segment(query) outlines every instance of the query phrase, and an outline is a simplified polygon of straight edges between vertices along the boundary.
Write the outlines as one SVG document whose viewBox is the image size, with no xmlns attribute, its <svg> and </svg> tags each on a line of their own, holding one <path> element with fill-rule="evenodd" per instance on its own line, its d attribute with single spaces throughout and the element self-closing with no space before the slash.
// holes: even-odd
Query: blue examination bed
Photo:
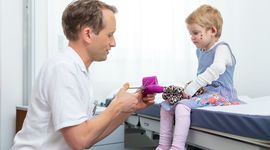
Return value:
<svg viewBox="0 0 270 150">
<path fill-rule="evenodd" d="M 187 142 L 187 144 L 203 149 L 224 150 L 232 149 L 255 150 L 263 150 L 270 149 L 270 96 L 266 96 L 268 97 L 254 98 L 252 99 L 248 97 L 240 97 L 242 101 L 246 102 L 246 104 L 226 106 L 207 107 L 195 109 L 192 110 L 191 117 L 191 125 Z M 159 104 L 155 104 L 148 108 L 140 111 L 128 118 L 127 123 L 134 125 L 137 128 L 141 128 L 145 130 L 149 133 L 158 134 L 159 132 L 159 128 L 160 108 Z"/>
</svg>

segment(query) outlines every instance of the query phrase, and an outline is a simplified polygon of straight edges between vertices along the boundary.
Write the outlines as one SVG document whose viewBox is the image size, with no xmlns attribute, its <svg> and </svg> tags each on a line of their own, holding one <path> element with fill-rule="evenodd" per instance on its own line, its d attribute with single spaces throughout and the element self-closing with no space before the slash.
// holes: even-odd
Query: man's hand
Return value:
<svg viewBox="0 0 270 150">
<path fill-rule="evenodd" d="M 129 84 L 127 83 L 126 82 L 118 92 L 116 95 L 116 96 L 112 102 L 113 107 L 116 107 L 120 112 L 127 113 L 131 113 L 136 111 L 137 110 L 137 106 L 136 106 L 138 102 L 139 101 L 141 96 L 139 94 L 135 93 L 131 93 L 127 92 L 128 88 L 129 88 Z"/>
<path fill-rule="evenodd" d="M 135 93 L 137 94 L 141 97 L 140 98 L 137 104 L 136 103 L 137 108 L 136 109 L 138 110 L 146 108 L 151 105 L 154 104 L 155 95 L 157 94 L 152 94 L 142 95 L 142 91 L 140 90 Z"/>
<path fill-rule="evenodd" d="M 128 83 L 127 83 L 123 85 L 123 86 L 118 92 L 116 95 L 115 99 L 112 101 L 112 105 L 117 105 L 113 107 L 118 107 L 118 110 L 120 110 L 120 112 L 127 113 L 131 113 L 141 109 L 143 109 L 153 104 L 154 104 L 155 94 L 149 94 L 145 96 L 142 96 L 142 91 L 140 90 L 134 93 L 131 93 L 127 92 L 129 85 Z"/>
</svg>

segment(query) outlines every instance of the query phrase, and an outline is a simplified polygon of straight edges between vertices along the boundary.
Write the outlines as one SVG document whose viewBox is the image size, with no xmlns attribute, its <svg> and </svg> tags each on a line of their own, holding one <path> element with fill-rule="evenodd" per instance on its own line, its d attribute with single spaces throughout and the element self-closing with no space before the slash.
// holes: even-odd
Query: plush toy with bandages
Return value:
<svg viewBox="0 0 270 150">
<path fill-rule="evenodd" d="M 148 77 L 144 77 L 142 81 L 142 86 L 138 88 L 142 89 L 144 95 L 158 93 L 162 93 L 162 98 L 167 101 L 172 105 L 176 103 L 184 98 L 184 88 L 182 87 L 171 85 L 167 87 L 161 86 L 158 83 L 157 77 L 155 76 L 152 76 Z M 203 87 L 199 89 L 193 96 L 195 96 L 203 94 L 205 90 L 204 89 Z M 186 84 L 188 85 L 190 82 Z"/>
</svg>

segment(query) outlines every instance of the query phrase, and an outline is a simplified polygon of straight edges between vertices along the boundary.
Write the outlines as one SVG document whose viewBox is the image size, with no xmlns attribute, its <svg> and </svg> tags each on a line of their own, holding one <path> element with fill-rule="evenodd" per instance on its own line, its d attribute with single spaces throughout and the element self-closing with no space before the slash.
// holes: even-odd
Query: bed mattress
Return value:
<svg viewBox="0 0 270 150">
<path fill-rule="evenodd" d="M 261 142 L 266 142 L 266 143 L 270 142 L 270 95 L 265 97 L 256 98 L 242 97 L 239 98 L 243 101 L 247 103 L 246 104 L 226 106 L 207 107 L 192 109 L 191 118 L 191 127 L 197 127 L 221 132 L 249 138 L 255 139 Z M 138 115 L 148 116 L 159 120 L 160 114 L 160 107 L 158 103 L 148 108 L 137 112 Z"/>
</svg>

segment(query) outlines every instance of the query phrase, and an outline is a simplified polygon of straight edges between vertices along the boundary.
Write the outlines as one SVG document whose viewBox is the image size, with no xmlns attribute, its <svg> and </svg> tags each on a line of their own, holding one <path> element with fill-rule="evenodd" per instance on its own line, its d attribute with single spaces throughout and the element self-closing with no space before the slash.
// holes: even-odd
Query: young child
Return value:
<svg viewBox="0 0 270 150">
<path fill-rule="evenodd" d="M 195 44 L 197 48 L 196 52 L 198 60 L 197 77 L 192 82 L 188 84 L 184 90 L 185 99 L 177 102 L 176 104 L 172 105 L 165 101 L 161 103 L 160 122 L 160 136 L 159 145 L 155 150 L 184 150 L 187 137 L 190 125 L 190 113 L 193 108 L 208 106 L 217 106 L 224 105 L 239 104 L 240 102 L 237 97 L 237 94 L 234 88 L 233 77 L 236 61 L 229 45 L 225 42 L 219 41 L 221 35 L 223 20 L 220 12 L 216 9 L 208 5 L 202 5 L 189 15 L 186 19 L 187 28 L 191 36 L 191 40 Z M 204 87 L 205 91 L 202 95 L 193 96 L 200 87 Z M 173 126 L 175 127 L 173 131 Z"/>
</svg>

